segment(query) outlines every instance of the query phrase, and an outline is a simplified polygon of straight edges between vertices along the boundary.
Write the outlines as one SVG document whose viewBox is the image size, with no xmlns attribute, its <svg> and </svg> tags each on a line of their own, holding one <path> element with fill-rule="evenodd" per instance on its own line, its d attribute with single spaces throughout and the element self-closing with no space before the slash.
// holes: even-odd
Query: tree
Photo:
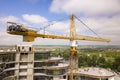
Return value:
<svg viewBox="0 0 120 80">
<path fill-rule="evenodd" d="M 112 70 L 113 69 L 116 71 L 120 72 L 120 56 L 118 56 L 114 59 L 116 60 L 113 62 Z"/>
<path fill-rule="evenodd" d="M 101 67 L 105 67 L 105 62 L 106 62 L 104 57 L 99 57 L 97 63 L 98 66 Z"/>
</svg>

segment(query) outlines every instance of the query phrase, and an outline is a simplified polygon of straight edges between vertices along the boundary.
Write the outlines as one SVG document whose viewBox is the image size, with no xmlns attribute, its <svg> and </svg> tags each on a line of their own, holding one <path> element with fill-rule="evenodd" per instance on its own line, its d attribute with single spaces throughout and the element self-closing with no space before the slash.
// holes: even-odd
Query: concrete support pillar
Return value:
<svg viewBox="0 0 120 80">
<path fill-rule="evenodd" d="M 34 59 L 34 53 L 30 52 L 28 55 L 28 63 L 29 61 L 28 66 L 27 75 L 28 73 L 27 79 L 29 80 L 33 80 L 34 72 L 33 73 L 34 65 L 34 61 L 33 63 Z"/>
<path fill-rule="evenodd" d="M 16 54 L 16 59 L 15 57 L 16 62 L 15 67 L 16 68 L 15 73 L 15 80 L 19 80 L 19 70 L 20 64 L 19 66 L 20 58 L 20 53 L 18 51 Z"/>
</svg>

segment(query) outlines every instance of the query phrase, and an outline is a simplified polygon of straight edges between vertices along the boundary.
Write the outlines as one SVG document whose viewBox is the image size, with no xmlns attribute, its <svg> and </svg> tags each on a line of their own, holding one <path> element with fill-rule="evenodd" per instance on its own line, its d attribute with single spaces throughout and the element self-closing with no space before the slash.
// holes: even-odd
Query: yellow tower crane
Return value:
<svg viewBox="0 0 120 80">
<path fill-rule="evenodd" d="M 41 34 L 37 33 L 37 31 L 30 29 L 25 28 L 25 26 L 23 25 L 11 22 L 7 22 L 8 26 L 7 27 L 7 33 L 15 35 L 22 35 L 23 37 L 23 41 L 30 42 L 34 41 L 35 38 L 39 37 L 46 38 L 59 39 L 63 39 L 70 40 L 70 71 L 69 76 L 70 74 L 70 80 L 73 80 L 74 72 L 72 71 L 77 71 L 78 69 L 78 56 L 77 51 L 78 53 L 77 48 L 77 44 L 76 40 L 84 40 L 93 41 L 106 42 L 110 42 L 110 40 L 108 39 L 106 39 L 98 37 L 87 36 L 81 35 L 76 34 L 76 30 L 75 25 L 74 17 L 77 17 L 73 15 L 75 14 L 72 14 L 71 17 L 70 32 L 70 36 L 66 37 L 66 36 L 53 35 L 47 34 Z"/>
</svg>

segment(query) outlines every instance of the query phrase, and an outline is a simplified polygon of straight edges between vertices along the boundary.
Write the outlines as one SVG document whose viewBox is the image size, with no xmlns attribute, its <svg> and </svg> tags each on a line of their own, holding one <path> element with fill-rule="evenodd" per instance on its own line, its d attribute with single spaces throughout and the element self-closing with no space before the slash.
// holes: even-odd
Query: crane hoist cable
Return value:
<svg viewBox="0 0 120 80">
<path fill-rule="evenodd" d="M 98 34 L 94 31 L 86 24 L 79 18 L 76 16 L 74 17 L 79 21 L 86 27 L 91 31 L 98 37 L 101 38 Z"/>
<path fill-rule="evenodd" d="M 56 20 L 52 22 L 51 23 L 44 26 L 43 25 L 41 29 L 40 27 L 38 31 L 43 30 L 51 26 L 52 25 L 53 25 L 62 21 L 67 20 L 65 19 L 69 16 L 65 17 L 61 19 Z"/>
</svg>

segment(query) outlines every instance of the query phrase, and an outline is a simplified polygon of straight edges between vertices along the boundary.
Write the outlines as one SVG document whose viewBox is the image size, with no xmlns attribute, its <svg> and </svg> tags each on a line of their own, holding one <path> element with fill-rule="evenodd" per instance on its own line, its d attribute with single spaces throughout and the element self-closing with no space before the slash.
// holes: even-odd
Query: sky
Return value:
<svg viewBox="0 0 120 80">
<path fill-rule="evenodd" d="M 75 14 L 78 17 L 93 30 L 101 37 L 110 39 L 112 41 L 109 43 L 100 42 L 90 41 L 78 41 L 79 45 L 120 45 L 120 36 L 119 38 L 120 32 L 120 0 L 0 0 L 0 45 L 9 45 L 24 44 L 43 45 L 69 45 L 70 41 L 64 40 L 53 39 L 49 39 L 35 38 L 37 39 L 33 42 L 27 43 L 29 42 L 23 42 L 22 39 L 23 39 L 22 36 L 19 36 L 7 34 L 6 30 L 7 26 L 6 22 L 9 21 L 23 24 L 27 26 L 27 27 L 31 27 L 33 29 L 38 30 L 44 26 L 50 23 L 60 19 L 64 19 L 64 21 L 59 22 L 53 25 L 52 25 L 46 29 L 46 34 L 51 34 L 68 36 L 69 35 L 69 31 L 70 23 L 69 17 L 71 14 Z M 83 25 L 79 22 L 80 21 L 75 20 L 76 31 L 79 35 L 80 34 L 84 35 L 97 36 L 94 34 L 90 31 Z M 39 31 L 39 33 L 42 33 L 42 31 Z"/>
</svg>

